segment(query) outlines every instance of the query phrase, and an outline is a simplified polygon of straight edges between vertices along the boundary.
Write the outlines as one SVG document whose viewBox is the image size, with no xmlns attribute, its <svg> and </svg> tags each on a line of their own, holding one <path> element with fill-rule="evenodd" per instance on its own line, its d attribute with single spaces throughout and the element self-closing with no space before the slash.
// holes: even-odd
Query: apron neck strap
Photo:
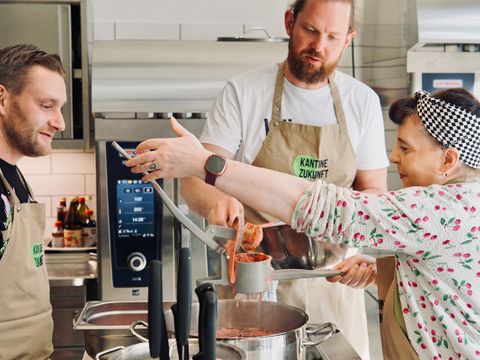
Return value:
<svg viewBox="0 0 480 360">
<path fill-rule="evenodd" d="M 278 64 L 278 68 L 275 85 L 274 91 L 274 95 L 272 104 L 272 108 L 271 123 L 281 122 L 281 104 L 283 91 L 284 73 L 285 66 L 287 65 L 286 60 Z M 334 108 L 334 110 L 339 128 L 341 133 L 347 133 L 346 122 L 340 95 L 338 88 L 334 81 L 334 72 L 328 78 L 328 82 L 332 96 Z"/>
<path fill-rule="evenodd" d="M 282 61 L 284 62 L 278 64 L 278 68 L 275 85 L 274 91 L 274 95 L 272 105 L 272 113 L 270 122 L 274 124 L 281 121 L 281 104 L 283 91 L 284 73 L 284 69 L 286 65 L 286 61 Z"/>
<path fill-rule="evenodd" d="M 3 173 L 0 168 L 0 180 L 3 184 L 8 193 L 9 197 L 15 201 L 19 203 L 20 201 L 18 197 L 5 177 Z M 16 170 L 22 184 L 26 190 L 28 196 L 29 202 L 36 202 L 33 195 L 33 192 L 30 186 L 29 186 L 20 170 L 19 170 L 17 166 Z"/>
<path fill-rule="evenodd" d="M 329 85 L 333 100 L 334 109 L 338 125 L 340 129 L 340 133 L 347 133 L 346 122 L 345 116 L 343 108 L 339 91 L 337 86 L 334 80 L 334 72 L 328 78 Z"/>
</svg>

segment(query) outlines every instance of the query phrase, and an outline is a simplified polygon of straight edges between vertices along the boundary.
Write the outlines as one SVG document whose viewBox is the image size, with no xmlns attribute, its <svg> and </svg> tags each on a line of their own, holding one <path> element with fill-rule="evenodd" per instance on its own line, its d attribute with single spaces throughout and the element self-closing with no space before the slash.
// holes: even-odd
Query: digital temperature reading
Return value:
<svg viewBox="0 0 480 360">
<path fill-rule="evenodd" d="M 123 180 L 117 180 L 116 188 L 117 196 L 117 229 L 119 237 L 141 237 L 146 238 L 154 237 L 154 196 L 152 184 L 138 180 L 125 179 Z"/>
</svg>

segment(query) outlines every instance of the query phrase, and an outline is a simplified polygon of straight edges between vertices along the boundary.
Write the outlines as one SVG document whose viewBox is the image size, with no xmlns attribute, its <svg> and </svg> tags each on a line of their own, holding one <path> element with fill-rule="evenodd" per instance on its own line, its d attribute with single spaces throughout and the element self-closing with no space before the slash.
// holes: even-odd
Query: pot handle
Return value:
<svg viewBox="0 0 480 360">
<path fill-rule="evenodd" d="M 335 335 L 339 331 L 333 323 L 327 322 L 329 323 L 317 324 L 306 324 L 306 338 L 302 339 L 303 346 L 310 347 L 317 346 L 326 341 Z M 318 333 L 325 333 L 324 336 L 317 340 L 312 340 L 310 336 L 315 335 Z"/>
<path fill-rule="evenodd" d="M 96 354 L 95 359 L 97 360 L 101 360 L 101 358 L 102 356 L 110 354 L 116 352 L 125 348 L 124 346 L 116 346 L 118 347 L 113 347 L 113 348 L 102 351 Z"/>
<path fill-rule="evenodd" d="M 129 329 L 130 333 L 138 339 L 143 342 L 148 342 L 148 339 L 136 331 L 136 328 L 140 325 L 145 327 L 148 328 L 148 324 L 145 321 L 141 320 L 136 320 L 130 325 Z"/>
</svg>

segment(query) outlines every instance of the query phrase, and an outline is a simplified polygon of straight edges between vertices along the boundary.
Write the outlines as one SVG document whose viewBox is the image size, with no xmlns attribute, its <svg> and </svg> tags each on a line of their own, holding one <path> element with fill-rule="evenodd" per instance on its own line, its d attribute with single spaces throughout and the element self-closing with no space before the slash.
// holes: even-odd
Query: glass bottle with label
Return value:
<svg viewBox="0 0 480 360">
<path fill-rule="evenodd" d="M 65 220 L 67 211 L 67 204 L 66 199 L 67 198 L 63 197 L 61 199 L 60 197 L 59 205 L 57 208 L 57 220 L 62 221 L 62 225 L 64 225 Z M 60 214 L 60 207 L 62 210 L 62 214 Z"/>
<path fill-rule="evenodd" d="M 93 210 L 89 209 L 86 212 L 86 217 L 83 223 L 82 224 L 82 231 L 83 235 L 82 236 L 83 246 L 86 247 L 92 247 L 97 246 L 97 235 L 96 222 L 93 218 Z"/>
<path fill-rule="evenodd" d="M 56 248 L 60 247 L 64 247 L 64 231 L 63 227 L 62 222 L 57 220 L 54 224 L 54 227 L 52 231 L 52 241 L 51 246 Z"/>
<path fill-rule="evenodd" d="M 87 215 L 87 210 L 89 210 L 88 206 L 86 204 L 86 200 L 84 196 L 79 196 L 78 199 L 78 212 L 82 223 L 85 222 Z"/>
<path fill-rule="evenodd" d="M 65 221 L 64 232 L 64 247 L 82 247 L 82 229 L 81 220 L 78 211 L 78 198 L 74 197 L 71 200 Z"/>
</svg>

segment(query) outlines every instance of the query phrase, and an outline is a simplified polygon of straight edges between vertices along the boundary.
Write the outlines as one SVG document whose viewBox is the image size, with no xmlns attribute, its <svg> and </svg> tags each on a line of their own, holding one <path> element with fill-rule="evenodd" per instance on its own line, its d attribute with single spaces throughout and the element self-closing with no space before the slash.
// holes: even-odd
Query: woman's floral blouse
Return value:
<svg viewBox="0 0 480 360">
<path fill-rule="evenodd" d="M 480 359 L 480 183 L 455 184 L 442 186 L 436 185 L 424 188 L 412 187 L 379 195 L 366 194 L 318 182 L 311 185 L 298 201 L 292 217 L 292 227 L 312 237 L 350 246 L 365 247 L 395 251 L 399 293 L 409 339 L 421 359 Z"/>
</svg>

